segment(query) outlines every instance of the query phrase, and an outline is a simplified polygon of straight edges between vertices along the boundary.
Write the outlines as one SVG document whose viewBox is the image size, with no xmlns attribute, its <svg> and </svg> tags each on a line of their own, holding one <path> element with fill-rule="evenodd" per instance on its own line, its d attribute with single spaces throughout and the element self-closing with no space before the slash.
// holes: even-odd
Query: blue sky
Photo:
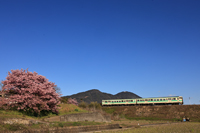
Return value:
<svg viewBox="0 0 200 133">
<path fill-rule="evenodd" d="M 114 94 L 123 91 L 130 91 L 142 97 L 154 97 L 174 95 L 183 96 L 185 104 L 200 104 L 200 7 L 200 0 L 99 0 L 8 0 L 0 0 L 0 59 L 1 63 L 0 68 L 0 80 L 5 80 L 8 71 L 12 69 L 28 69 L 46 77 L 50 81 L 55 82 L 61 89 L 63 96 L 74 94 L 92 89 L 98 89 L 103 92 Z M 191 99 L 189 103 L 189 96 Z"/>
</svg>

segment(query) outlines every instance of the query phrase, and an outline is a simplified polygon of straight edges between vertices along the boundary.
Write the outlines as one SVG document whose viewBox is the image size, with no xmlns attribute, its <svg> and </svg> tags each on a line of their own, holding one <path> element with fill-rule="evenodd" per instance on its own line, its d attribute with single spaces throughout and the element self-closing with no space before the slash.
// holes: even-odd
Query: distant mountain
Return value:
<svg viewBox="0 0 200 133">
<path fill-rule="evenodd" d="M 116 93 L 118 94 L 114 95 L 107 93 L 102 92 L 96 89 L 91 89 L 93 90 L 89 90 L 85 92 L 78 93 L 73 95 L 68 96 L 64 96 L 62 97 L 72 98 L 76 98 L 76 100 L 80 103 L 82 101 L 86 102 L 87 103 L 93 102 L 97 101 L 99 103 L 103 102 L 101 101 L 105 99 L 105 100 L 110 99 L 130 99 L 141 98 L 141 97 L 131 92 L 123 91 L 125 92 Z"/>
</svg>

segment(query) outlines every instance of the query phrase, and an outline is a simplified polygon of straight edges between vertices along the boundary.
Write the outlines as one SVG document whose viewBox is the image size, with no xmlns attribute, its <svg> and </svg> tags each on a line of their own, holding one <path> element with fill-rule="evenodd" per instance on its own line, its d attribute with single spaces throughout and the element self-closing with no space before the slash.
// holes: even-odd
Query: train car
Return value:
<svg viewBox="0 0 200 133">
<path fill-rule="evenodd" d="M 102 100 L 102 106 L 115 106 L 130 105 L 135 105 L 137 101 L 135 100 L 137 99 L 113 99 L 111 100 Z"/>
<path fill-rule="evenodd" d="M 183 104 L 183 100 L 182 96 L 173 96 L 169 97 L 162 97 L 146 98 L 130 99 L 114 99 L 106 100 L 102 100 L 102 106 L 123 106 L 140 105 L 181 105 Z"/>
</svg>

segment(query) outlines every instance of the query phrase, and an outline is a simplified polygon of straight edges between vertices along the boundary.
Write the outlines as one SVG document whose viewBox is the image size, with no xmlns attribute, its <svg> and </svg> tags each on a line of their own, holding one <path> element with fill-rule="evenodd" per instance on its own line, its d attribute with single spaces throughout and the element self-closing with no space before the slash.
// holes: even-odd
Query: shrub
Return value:
<svg viewBox="0 0 200 133">
<path fill-rule="evenodd" d="M 61 103 L 63 103 L 67 104 L 68 102 L 68 98 L 64 97 L 61 97 L 60 100 Z"/>
<path fill-rule="evenodd" d="M 58 126 L 60 127 L 64 127 L 64 124 L 63 123 L 59 123 Z"/>
<path fill-rule="evenodd" d="M 100 109 L 101 107 L 101 105 L 99 103 L 95 102 L 91 102 L 88 106 L 89 108 L 93 108 Z"/>
<path fill-rule="evenodd" d="M 76 99 L 75 98 L 73 99 L 74 98 L 69 98 L 67 103 L 69 104 L 73 104 L 77 106 L 78 106 L 78 103 Z"/>
<path fill-rule="evenodd" d="M 78 106 L 82 108 L 86 108 L 87 106 L 87 102 L 86 104 L 83 100 Z"/>
</svg>

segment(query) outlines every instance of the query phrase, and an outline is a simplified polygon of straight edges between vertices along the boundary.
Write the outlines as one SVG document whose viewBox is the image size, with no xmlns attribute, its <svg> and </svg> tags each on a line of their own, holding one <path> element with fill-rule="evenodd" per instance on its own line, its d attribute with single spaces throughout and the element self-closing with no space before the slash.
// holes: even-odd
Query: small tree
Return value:
<svg viewBox="0 0 200 133">
<path fill-rule="evenodd" d="M 101 105 L 99 103 L 95 102 L 91 102 L 88 106 L 89 108 L 100 109 L 101 107 Z"/>
<path fill-rule="evenodd" d="M 74 98 L 69 98 L 67 103 L 69 104 L 73 104 L 77 106 L 78 106 L 78 103 L 76 99 L 75 98 L 73 99 Z"/>
<path fill-rule="evenodd" d="M 2 81 L 3 85 L 1 92 L 1 93 L 9 95 L 9 98 L 0 98 L 0 106 L 4 108 L 5 109 L 16 109 L 20 111 L 22 111 L 28 114 L 37 115 L 44 115 L 51 112 L 54 113 L 58 113 L 58 109 L 57 105 L 59 104 L 60 95 L 54 90 L 55 84 L 53 83 L 48 81 L 45 77 L 34 72 L 33 73 L 26 70 L 20 69 L 22 70 L 11 70 L 11 72 L 8 72 L 8 77 L 7 75 L 6 80 Z"/>
<path fill-rule="evenodd" d="M 68 102 L 68 98 L 66 97 L 61 97 L 60 100 L 61 103 L 67 104 Z"/>
<path fill-rule="evenodd" d="M 87 102 L 86 104 L 83 100 L 78 106 L 82 108 L 86 108 L 87 106 Z"/>
</svg>

